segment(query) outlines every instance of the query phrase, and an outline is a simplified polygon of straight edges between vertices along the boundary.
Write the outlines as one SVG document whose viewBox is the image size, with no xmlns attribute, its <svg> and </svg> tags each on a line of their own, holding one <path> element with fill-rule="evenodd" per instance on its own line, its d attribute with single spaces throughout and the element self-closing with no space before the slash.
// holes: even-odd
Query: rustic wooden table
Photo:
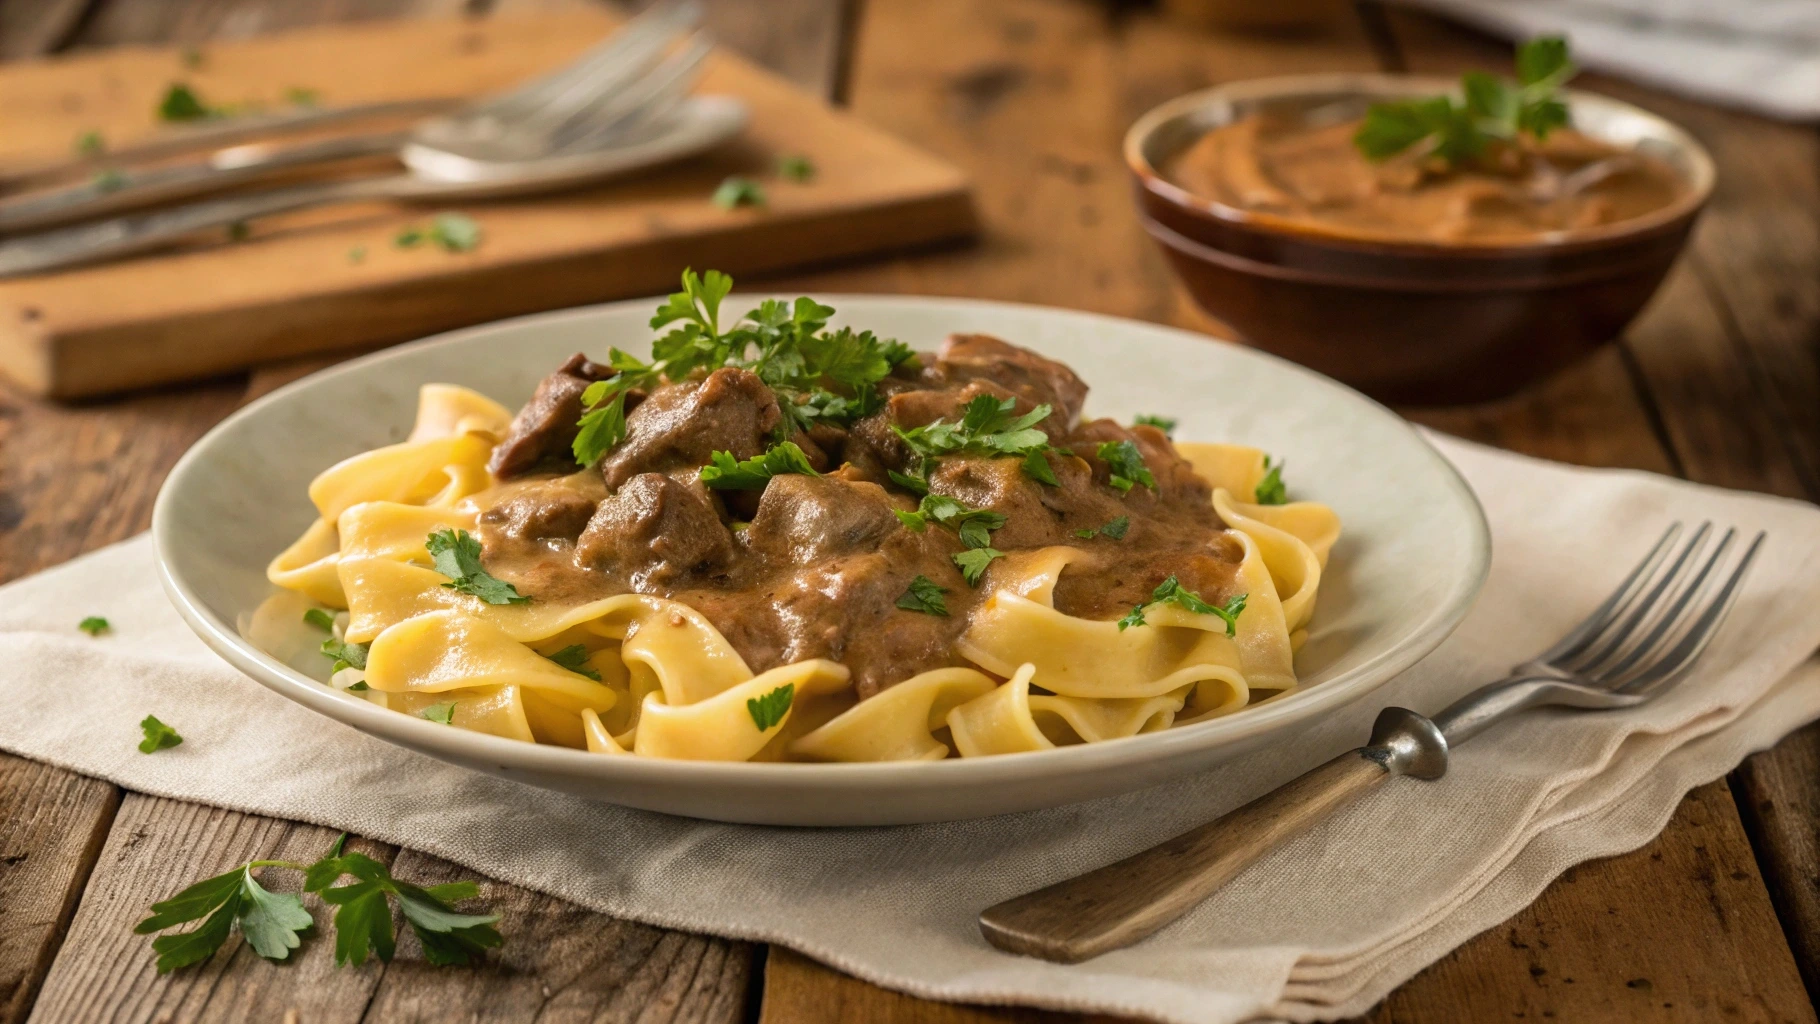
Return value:
<svg viewBox="0 0 1820 1024">
<path fill-rule="evenodd" d="M 255 856 L 313 858 L 333 837 L 324 829 L 143 796 L 37 763 L 0 755 L 0 1021 L 393 1021 L 409 1019 L 812 1022 L 1040 1020 L 1061 1015 L 929 1004 L 858 982 L 781 950 L 625 923 L 500 883 L 488 887 L 510 941 L 480 969 L 431 969 L 407 947 L 393 964 L 338 970 L 320 941 L 278 968 L 238 945 L 201 967 L 159 978 L 146 940 L 129 932 L 141 910 L 179 885 Z M 1134 220 L 1117 149 L 1125 125 L 1154 102 L 1219 81 L 1293 71 L 1388 68 L 1447 73 L 1506 64 L 1509 49 L 1421 16 L 1363 6 L 1357 19 L 1317 37 L 1245 39 L 1183 31 L 1147 11 L 1069 0 L 827 0 L 727 0 L 709 5 L 720 37 L 805 85 L 962 165 L 974 176 L 986 233 L 979 245 L 768 280 L 766 287 L 972 295 L 1067 306 L 1218 331 L 1184 299 Z M 1584 84 L 1667 114 L 1704 139 L 1720 162 L 1720 185 L 1686 258 L 1625 342 L 1514 400 L 1479 408 L 1409 412 L 1413 419 L 1468 438 L 1571 463 L 1637 468 L 1810 500 L 1820 496 L 1820 135 L 1588 75 Z M 1369 1015 L 1372 1021 L 1815 1021 L 1810 993 L 1820 989 L 1820 730 L 1813 727 L 1689 795 L 1661 836 L 1639 851 L 1572 869 L 1529 908 L 1422 972 Z M 184 448 L 239 404 L 313 367 L 296 365 L 72 408 L 35 401 L 0 385 L 0 579 L 19 577 L 145 529 L 158 483 Z M 542 0 L 0 0 L 0 58 L 137 42 L 196 42 L 324 21 L 424 15 L 498 17 Z M 365 843 L 406 877 L 437 880 L 458 870 L 423 854 Z"/>
</svg>

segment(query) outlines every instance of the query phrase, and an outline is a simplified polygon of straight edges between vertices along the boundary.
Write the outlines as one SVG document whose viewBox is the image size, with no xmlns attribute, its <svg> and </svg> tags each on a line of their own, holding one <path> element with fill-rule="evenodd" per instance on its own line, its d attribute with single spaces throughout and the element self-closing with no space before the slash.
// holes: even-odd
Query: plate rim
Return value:
<svg viewBox="0 0 1820 1024">
<path fill-rule="evenodd" d="M 505 328 L 589 318 L 633 308 L 648 309 L 663 298 L 654 296 L 547 311 L 470 325 L 368 353 L 290 381 L 233 412 L 191 445 L 166 476 L 154 504 L 151 529 L 159 581 L 183 620 L 213 652 L 266 688 L 360 732 L 461 764 L 488 762 L 503 771 L 580 778 L 592 776 L 624 783 L 709 784 L 740 790 L 808 783 L 839 789 L 865 789 L 896 780 L 982 784 L 1019 782 L 1071 772 L 1106 770 L 1141 761 L 1160 761 L 1234 743 L 1339 709 L 1395 678 L 1438 648 L 1472 609 L 1489 573 L 1492 543 L 1486 514 L 1474 491 L 1450 461 L 1415 426 L 1376 400 L 1298 363 L 1209 334 L 1138 319 L 1048 305 L 966 297 L 872 293 L 817 292 L 816 298 L 839 309 L 874 304 L 926 304 L 1083 318 L 1115 331 L 1137 327 L 1236 350 L 1239 357 L 1265 360 L 1364 403 L 1418 444 L 1467 513 L 1472 528 L 1469 561 L 1446 595 L 1407 639 L 1335 678 L 1240 713 L 1188 726 L 1101 742 L 984 758 L 951 758 L 930 762 L 720 762 L 613 756 L 450 728 L 349 697 L 299 672 L 246 641 L 203 603 L 176 566 L 172 505 L 204 453 L 228 433 L 293 392 L 328 379 L 363 373 L 369 366 Z M 777 296 L 762 292 L 734 292 L 727 300 L 757 300 Z"/>
</svg>

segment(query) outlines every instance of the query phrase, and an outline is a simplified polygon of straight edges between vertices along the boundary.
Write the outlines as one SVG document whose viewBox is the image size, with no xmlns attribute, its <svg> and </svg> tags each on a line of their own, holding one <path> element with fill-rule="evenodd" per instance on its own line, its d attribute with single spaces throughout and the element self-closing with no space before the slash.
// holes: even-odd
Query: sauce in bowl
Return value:
<svg viewBox="0 0 1820 1024">
<path fill-rule="evenodd" d="M 1451 244 L 1522 244 L 1548 241 L 1639 218 L 1674 204 L 1690 187 L 1667 162 L 1566 128 L 1550 132 L 1544 141 L 1525 136 L 1467 165 L 1454 167 L 1416 150 L 1373 164 L 1353 145 L 1360 123 L 1259 112 L 1209 131 L 1166 165 L 1164 175 L 1197 196 L 1237 209 L 1278 217 L 1337 236 L 1365 240 Z"/>
</svg>

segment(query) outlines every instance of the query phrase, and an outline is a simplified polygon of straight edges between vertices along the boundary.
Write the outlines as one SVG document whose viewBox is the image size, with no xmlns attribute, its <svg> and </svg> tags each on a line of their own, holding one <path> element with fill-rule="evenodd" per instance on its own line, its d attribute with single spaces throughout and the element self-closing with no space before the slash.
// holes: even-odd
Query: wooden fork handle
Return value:
<svg viewBox="0 0 1820 1024">
<path fill-rule="evenodd" d="M 1414 712 L 1392 707 L 1381 715 L 1370 746 L 1349 751 L 1224 816 L 1122 860 L 988 908 L 978 918 L 984 938 L 1002 950 L 1064 963 L 1075 963 L 1135 943 L 1180 917 L 1275 847 L 1310 829 L 1391 775 L 1404 774 L 1433 778 L 1445 770 L 1446 745 L 1432 723 Z"/>
</svg>

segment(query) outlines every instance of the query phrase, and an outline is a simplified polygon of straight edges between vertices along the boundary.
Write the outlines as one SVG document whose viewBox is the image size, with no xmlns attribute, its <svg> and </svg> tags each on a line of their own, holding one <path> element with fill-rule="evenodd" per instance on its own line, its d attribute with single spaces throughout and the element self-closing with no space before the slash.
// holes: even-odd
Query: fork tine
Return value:
<svg viewBox="0 0 1820 1024">
<path fill-rule="evenodd" d="M 1554 663 L 1580 654 L 1595 641 L 1611 624 L 1621 617 L 1638 594 L 1642 592 L 1683 528 L 1683 523 L 1672 522 L 1653 547 L 1599 607 L 1556 644 L 1534 658 L 1535 662 Z"/>
<path fill-rule="evenodd" d="M 639 13 L 591 50 L 565 66 L 500 95 L 485 99 L 470 110 L 470 116 L 486 115 L 510 122 L 537 110 L 557 96 L 564 95 L 579 84 L 607 80 L 589 88 L 600 89 L 611 82 L 613 73 L 631 74 L 650 60 L 652 53 L 660 54 L 675 37 L 691 29 L 700 21 L 700 4 L 694 0 L 661 0 Z"/>
<path fill-rule="evenodd" d="M 1716 568 L 1723 560 L 1737 536 L 1737 530 L 1731 527 L 1723 536 L 1692 578 L 1682 585 L 1667 606 L 1654 614 L 1647 630 L 1641 638 L 1602 663 L 1586 670 L 1584 674 L 1600 685 L 1612 685 L 1654 656 L 1687 620 L 1685 614 L 1704 591 Z"/>
<path fill-rule="evenodd" d="M 1766 539 L 1766 532 L 1759 531 L 1740 559 L 1736 568 L 1675 646 L 1652 664 L 1645 666 L 1617 689 L 1627 692 L 1645 692 L 1672 681 L 1689 667 L 1707 647 L 1739 595 L 1742 582 Z"/>
<path fill-rule="evenodd" d="M 679 95 L 692 85 L 702 62 L 714 47 L 703 33 L 698 33 L 683 48 L 672 53 L 643 76 L 597 104 L 586 106 L 572 113 L 551 132 L 552 148 L 561 149 L 586 140 L 595 140 L 631 128 L 669 108 L 668 100 Z"/>
<path fill-rule="evenodd" d="M 1660 573 L 1652 577 L 1648 585 L 1616 623 L 1583 651 L 1558 663 L 1560 667 L 1579 675 L 1591 675 L 1628 651 L 1637 637 L 1660 617 L 1663 602 L 1686 578 L 1685 574 L 1704 549 L 1713 524 L 1709 521 L 1701 524 Z"/>
</svg>

